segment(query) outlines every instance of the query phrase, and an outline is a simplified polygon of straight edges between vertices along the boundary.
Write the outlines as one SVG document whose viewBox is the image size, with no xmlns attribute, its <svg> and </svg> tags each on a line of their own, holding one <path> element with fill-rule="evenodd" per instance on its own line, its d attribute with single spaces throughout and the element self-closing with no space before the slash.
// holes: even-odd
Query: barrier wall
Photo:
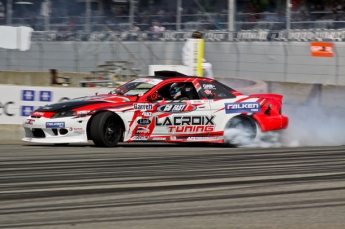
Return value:
<svg viewBox="0 0 345 229">
<path fill-rule="evenodd" d="M 36 71 L 0 71 L 0 84 L 24 85 L 31 86 L 50 86 L 51 84 L 51 76 L 49 72 L 47 71 L 42 72 Z M 78 86 L 78 82 L 81 81 L 85 80 L 85 77 L 90 75 L 91 74 L 87 73 L 63 72 L 61 72 L 57 74 L 61 77 L 69 77 L 70 85 L 71 86 L 77 87 Z M 60 80 L 59 81 L 63 82 L 63 80 L 58 79 Z"/>
<path fill-rule="evenodd" d="M 286 82 L 315 83 L 338 85 L 345 85 L 345 42 L 334 42 L 334 57 L 313 57 L 310 53 L 310 42 L 252 42 L 247 41 L 243 42 L 205 42 L 205 58 L 213 64 L 213 69 L 215 77 L 227 77 Z M 118 61 L 123 60 L 133 61 L 137 67 L 141 69 L 141 75 L 148 72 L 147 66 L 155 64 L 181 64 L 182 60 L 181 53 L 183 42 L 164 42 L 160 41 L 150 42 L 125 41 L 121 42 L 74 42 L 33 42 L 31 50 L 24 52 L 0 49 L 0 70 L 43 71 L 47 71 L 52 68 L 68 72 L 89 72 L 97 69 L 97 65 L 110 60 Z"/>
</svg>

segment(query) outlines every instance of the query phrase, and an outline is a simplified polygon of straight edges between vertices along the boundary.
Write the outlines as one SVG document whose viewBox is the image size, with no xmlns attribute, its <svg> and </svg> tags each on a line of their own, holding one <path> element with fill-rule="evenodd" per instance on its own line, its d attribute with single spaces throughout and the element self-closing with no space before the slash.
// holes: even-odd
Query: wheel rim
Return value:
<svg viewBox="0 0 345 229">
<path fill-rule="evenodd" d="M 119 129 L 117 125 L 116 126 L 116 121 L 112 118 L 108 118 L 105 123 L 104 128 L 104 139 L 109 143 L 114 143 L 116 140 L 118 136 Z"/>
</svg>

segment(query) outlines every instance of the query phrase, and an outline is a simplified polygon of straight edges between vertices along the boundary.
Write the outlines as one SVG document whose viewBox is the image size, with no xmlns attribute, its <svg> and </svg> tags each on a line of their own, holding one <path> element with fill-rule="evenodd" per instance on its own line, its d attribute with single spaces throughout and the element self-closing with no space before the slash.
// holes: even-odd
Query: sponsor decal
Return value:
<svg viewBox="0 0 345 229">
<path fill-rule="evenodd" d="M 318 57 L 333 57 L 334 55 L 334 48 L 333 43 L 327 42 L 311 42 L 310 45 L 311 56 Z"/>
<path fill-rule="evenodd" d="M 91 111 L 87 110 L 83 110 L 81 111 L 77 111 L 77 115 L 85 115 L 89 113 Z"/>
<path fill-rule="evenodd" d="M 9 106 L 14 104 L 14 102 L 10 101 L 11 102 L 1 103 L 0 101 L 0 117 L 3 114 L 7 116 L 14 116 L 14 114 L 12 113 L 10 113 L 9 108 Z"/>
<path fill-rule="evenodd" d="M 51 102 L 52 98 L 52 92 L 50 91 L 40 91 L 39 94 L 40 101 L 45 102 Z"/>
<path fill-rule="evenodd" d="M 146 133 L 150 133 L 150 129 L 144 126 L 139 126 L 136 132 L 137 134 Z"/>
<path fill-rule="evenodd" d="M 138 121 L 137 119 L 137 124 L 142 125 L 148 125 L 152 122 L 148 119 L 139 119 Z"/>
<path fill-rule="evenodd" d="M 35 95 L 35 91 L 33 90 L 23 90 L 22 93 L 22 100 L 25 101 L 34 101 Z"/>
<path fill-rule="evenodd" d="M 152 110 L 153 108 L 153 104 L 148 104 L 143 103 L 139 104 L 134 104 L 133 107 L 135 110 Z"/>
<path fill-rule="evenodd" d="M 31 115 L 31 117 L 41 117 L 45 114 L 42 112 L 33 112 Z"/>
<path fill-rule="evenodd" d="M 197 104 L 204 103 L 207 101 L 201 100 L 191 100 L 190 103 L 193 104 Z"/>
<path fill-rule="evenodd" d="M 203 87 L 203 89 L 215 90 L 216 89 L 215 85 L 211 84 L 204 84 Z"/>
<path fill-rule="evenodd" d="M 85 130 L 81 127 L 76 127 L 78 128 L 72 127 L 71 128 L 70 126 L 69 131 L 80 131 Z"/>
<path fill-rule="evenodd" d="M 157 138 L 152 138 L 153 141 L 164 141 L 167 139 L 164 137 L 155 137 Z"/>
<path fill-rule="evenodd" d="M 21 106 L 21 116 L 29 116 L 34 110 L 34 106 Z"/>
<path fill-rule="evenodd" d="M 83 128 L 79 127 L 75 128 L 77 127 L 70 127 L 69 130 L 71 132 L 74 134 L 81 135 L 85 134 L 86 132 Z"/>
<path fill-rule="evenodd" d="M 136 140 L 141 141 L 145 140 L 144 141 L 148 140 L 148 137 L 144 136 L 134 136 L 130 138 L 130 140 L 134 140 L 135 141 Z"/>
<path fill-rule="evenodd" d="M 168 126 L 168 129 L 169 133 L 201 133 L 205 132 L 214 131 L 214 126 Z"/>
<path fill-rule="evenodd" d="M 188 104 L 180 103 L 170 103 L 158 107 L 157 110 L 161 112 L 174 113 L 190 112 L 196 110 L 197 108 L 196 106 Z"/>
<path fill-rule="evenodd" d="M 46 128 L 64 128 L 65 126 L 65 122 L 46 122 Z"/>
<path fill-rule="evenodd" d="M 172 136 L 171 135 L 170 140 L 176 140 L 177 139 L 176 136 Z"/>
<path fill-rule="evenodd" d="M 156 126 L 166 126 L 168 130 L 168 132 L 173 133 L 196 133 L 214 131 L 214 125 L 215 127 L 214 120 L 215 116 L 178 116 L 174 117 L 166 117 L 162 120 L 155 116 L 155 120 Z"/>
<path fill-rule="evenodd" d="M 31 125 L 36 121 L 33 119 L 27 119 L 25 122 L 25 124 Z"/>
<path fill-rule="evenodd" d="M 142 116 L 145 117 L 151 117 L 152 116 L 152 112 L 142 112 Z"/>
<path fill-rule="evenodd" d="M 219 138 L 215 137 L 188 137 L 187 140 L 192 141 L 209 140 L 216 140 Z"/>
<path fill-rule="evenodd" d="M 174 117 L 164 117 L 162 122 L 161 119 L 157 117 L 155 117 L 155 120 L 156 126 L 171 126 L 190 125 L 203 125 L 208 126 L 206 125 L 214 126 L 214 120 L 215 116 L 178 116 Z"/>
<path fill-rule="evenodd" d="M 249 113 L 258 112 L 260 111 L 260 103 L 256 102 L 247 102 L 245 103 L 225 103 L 225 108 L 226 114 L 236 113 L 249 112 Z"/>
</svg>

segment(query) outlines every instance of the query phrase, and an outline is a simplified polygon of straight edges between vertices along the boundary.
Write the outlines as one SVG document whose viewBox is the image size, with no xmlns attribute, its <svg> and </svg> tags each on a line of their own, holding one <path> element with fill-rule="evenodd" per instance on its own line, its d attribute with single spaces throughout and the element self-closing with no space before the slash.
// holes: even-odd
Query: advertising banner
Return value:
<svg viewBox="0 0 345 229">
<path fill-rule="evenodd" d="M 311 42 L 310 49 L 311 47 L 311 56 L 318 57 L 333 57 L 334 55 L 334 48 L 333 43 L 329 42 Z"/>
<path fill-rule="evenodd" d="M 190 58 L 190 62 L 188 66 L 192 69 L 189 71 L 193 73 L 190 75 L 198 76 L 202 77 L 203 76 L 202 61 L 203 63 L 204 53 L 204 40 L 202 39 L 190 39 L 192 42 L 187 43 L 191 46 L 189 50 L 190 50 L 192 58 Z"/>
<path fill-rule="evenodd" d="M 45 105 L 59 102 L 79 97 L 95 95 L 95 93 L 102 94 L 108 93 L 112 89 L 106 88 L 64 88 L 44 87 L 24 86 L 4 85 L 0 85 L 0 124 L 22 124 L 26 117 L 30 115 L 34 110 L 40 107 Z"/>
</svg>

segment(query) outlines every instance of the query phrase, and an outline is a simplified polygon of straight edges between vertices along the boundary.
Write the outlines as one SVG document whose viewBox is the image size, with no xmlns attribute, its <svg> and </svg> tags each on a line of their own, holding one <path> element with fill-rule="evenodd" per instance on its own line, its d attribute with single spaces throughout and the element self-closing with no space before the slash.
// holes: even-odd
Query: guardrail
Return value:
<svg viewBox="0 0 345 229">
<path fill-rule="evenodd" d="M 204 32 L 204 38 L 207 42 L 212 41 L 216 42 L 225 41 L 345 41 L 345 29 L 293 29 L 288 31 L 286 30 L 274 30 L 261 29 L 257 30 L 243 30 L 236 32 L 230 32 L 226 30 L 216 30 Z M 74 41 L 78 42 L 85 41 L 92 41 L 90 42 L 99 41 L 184 41 L 190 37 L 191 39 L 192 31 L 169 31 L 153 33 L 154 32 L 132 32 L 128 31 L 122 32 L 94 32 L 90 33 L 80 32 L 71 33 L 50 31 L 51 32 L 34 32 L 32 36 L 32 41 Z"/>
</svg>

